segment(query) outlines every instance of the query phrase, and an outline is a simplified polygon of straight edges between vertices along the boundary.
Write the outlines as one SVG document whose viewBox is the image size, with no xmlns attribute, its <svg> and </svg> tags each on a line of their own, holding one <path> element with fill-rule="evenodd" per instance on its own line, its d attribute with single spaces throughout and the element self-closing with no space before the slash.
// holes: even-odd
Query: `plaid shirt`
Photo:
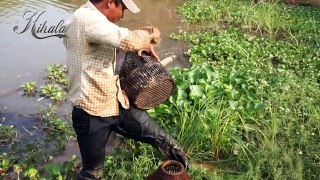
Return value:
<svg viewBox="0 0 320 180">
<path fill-rule="evenodd" d="M 67 24 L 65 35 L 69 36 L 63 41 L 67 51 L 66 56 L 69 80 L 69 99 L 73 106 L 79 106 L 87 112 L 92 115 L 104 117 L 119 115 L 119 103 L 125 108 L 129 108 L 129 102 L 127 97 L 121 89 L 118 75 L 114 75 L 115 63 L 115 48 L 119 48 L 125 51 L 137 51 L 143 49 L 146 45 L 150 43 L 150 36 L 148 32 L 143 30 L 130 31 L 126 28 L 122 28 L 112 23 L 89 1 L 84 5 L 76 10 L 71 20 Z"/>
</svg>

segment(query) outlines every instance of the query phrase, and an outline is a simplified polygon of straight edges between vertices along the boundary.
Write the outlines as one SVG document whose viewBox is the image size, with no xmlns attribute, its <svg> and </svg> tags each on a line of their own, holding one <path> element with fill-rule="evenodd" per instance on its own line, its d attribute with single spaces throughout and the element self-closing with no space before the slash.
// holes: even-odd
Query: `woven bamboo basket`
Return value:
<svg viewBox="0 0 320 180">
<path fill-rule="evenodd" d="M 147 52 L 143 52 L 141 57 L 137 55 L 137 53 L 129 51 L 125 53 L 124 59 L 121 65 L 119 72 L 120 81 L 121 87 L 126 93 L 129 99 L 137 108 L 142 109 L 150 109 L 155 106 L 164 102 L 170 97 L 174 89 L 175 85 L 173 78 L 171 76 L 164 68 L 160 63 L 155 60 L 156 59 Z M 118 64 L 118 57 L 117 62 Z"/>
</svg>

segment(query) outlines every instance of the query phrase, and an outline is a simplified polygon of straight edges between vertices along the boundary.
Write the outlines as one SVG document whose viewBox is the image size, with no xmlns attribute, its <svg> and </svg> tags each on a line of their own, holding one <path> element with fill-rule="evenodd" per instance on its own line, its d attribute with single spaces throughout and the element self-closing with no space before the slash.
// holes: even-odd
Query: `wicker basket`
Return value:
<svg viewBox="0 0 320 180">
<path fill-rule="evenodd" d="M 128 96 L 129 100 L 139 109 L 149 109 L 153 107 L 166 101 L 171 95 L 173 91 L 175 86 L 174 81 L 170 75 L 159 62 L 156 61 L 149 53 L 145 52 L 142 53 L 142 57 L 138 56 L 135 52 L 125 52 L 125 56 L 119 72 L 121 88 L 125 91 Z M 118 64 L 118 57 L 117 62 Z"/>
</svg>

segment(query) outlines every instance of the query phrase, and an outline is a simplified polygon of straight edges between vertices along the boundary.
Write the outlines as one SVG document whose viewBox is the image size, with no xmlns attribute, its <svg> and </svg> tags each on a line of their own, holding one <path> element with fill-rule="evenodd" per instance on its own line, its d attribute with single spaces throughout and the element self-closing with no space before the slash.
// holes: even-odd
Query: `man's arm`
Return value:
<svg viewBox="0 0 320 180">
<path fill-rule="evenodd" d="M 77 19 L 80 23 L 84 25 L 84 29 L 85 37 L 88 43 L 106 44 L 114 47 L 118 47 L 125 51 L 135 51 L 140 52 L 138 51 L 145 50 L 150 52 L 157 58 L 158 58 L 155 53 L 153 48 L 154 44 L 151 42 L 159 42 L 160 38 L 160 34 L 159 30 L 155 27 L 155 32 L 150 32 L 144 29 L 139 30 L 131 31 L 126 28 L 123 28 L 116 25 L 107 20 L 105 17 L 100 14 L 90 10 L 85 10 L 85 12 L 81 12 Z"/>
<path fill-rule="evenodd" d="M 156 53 L 155 54 L 154 45 L 160 42 L 160 32 L 158 33 L 151 33 L 145 30 L 138 30 L 134 31 L 130 31 L 128 36 L 120 42 L 119 48 L 125 51 L 137 51 L 140 57 L 143 50 L 150 52 L 157 60 L 157 61 L 161 61 L 160 60 Z"/>
<path fill-rule="evenodd" d="M 138 51 L 149 48 L 149 44 L 151 44 L 152 38 L 152 37 L 147 31 L 143 30 L 137 30 L 133 31 L 128 31 L 129 33 L 120 43 L 119 48 L 125 51 Z"/>
</svg>

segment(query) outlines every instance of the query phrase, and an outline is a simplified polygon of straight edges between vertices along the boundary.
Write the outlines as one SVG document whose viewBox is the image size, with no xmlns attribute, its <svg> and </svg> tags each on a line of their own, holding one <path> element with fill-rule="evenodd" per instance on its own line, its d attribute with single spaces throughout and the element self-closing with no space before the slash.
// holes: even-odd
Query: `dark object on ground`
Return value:
<svg viewBox="0 0 320 180">
<path fill-rule="evenodd" d="M 184 168 L 184 166 L 180 163 L 176 161 L 172 160 L 167 160 L 160 165 L 158 169 L 147 177 L 147 180 L 189 180 L 191 179 L 188 175 Z"/>
<path fill-rule="evenodd" d="M 125 92 L 130 100 L 137 108 L 142 109 L 150 109 L 155 106 L 164 102 L 170 97 L 173 91 L 175 86 L 174 81 L 171 76 L 158 61 L 147 52 L 143 52 L 141 57 L 137 55 L 137 53 L 129 51 L 125 53 L 124 59 L 122 64 L 123 54 L 117 57 L 117 64 L 121 64 L 123 65 L 117 66 L 116 72 L 118 71 L 120 78 L 121 87 Z"/>
</svg>

